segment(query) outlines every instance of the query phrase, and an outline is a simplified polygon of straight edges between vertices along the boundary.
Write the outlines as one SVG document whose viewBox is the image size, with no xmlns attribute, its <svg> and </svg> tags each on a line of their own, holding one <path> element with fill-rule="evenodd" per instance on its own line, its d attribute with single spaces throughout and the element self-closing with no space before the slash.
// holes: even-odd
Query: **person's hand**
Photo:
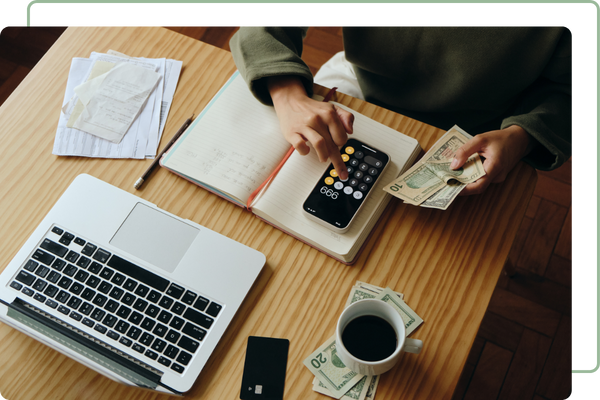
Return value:
<svg viewBox="0 0 600 400">
<path fill-rule="evenodd" d="M 513 125 L 504 129 L 487 132 L 477 135 L 470 140 L 457 150 L 450 167 L 454 170 L 462 167 L 469 157 L 476 152 L 483 158 L 483 165 L 486 175 L 474 182 L 467 185 L 459 195 L 464 195 L 481 194 L 492 183 L 502 182 L 519 161 L 530 152 L 537 143 L 524 129 L 516 125 Z"/>
<path fill-rule="evenodd" d="M 315 150 L 321 162 L 325 161 L 329 158 L 341 179 L 347 179 L 348 175 L 346 167 L 341 157 L 338 146 L 344 145 L 347 140 L 347 133 L 352 133 L 354 115 L 330 103 L 319 102 L 308 97 L 304 88 L 299 78 L 285 76 L 268 78 L 268 87 L 280 124 L 283 135 L 288 142 L 302 155 L 308 154 L 310 149 L 306 142 L 310 142 Z"/>
</svg>

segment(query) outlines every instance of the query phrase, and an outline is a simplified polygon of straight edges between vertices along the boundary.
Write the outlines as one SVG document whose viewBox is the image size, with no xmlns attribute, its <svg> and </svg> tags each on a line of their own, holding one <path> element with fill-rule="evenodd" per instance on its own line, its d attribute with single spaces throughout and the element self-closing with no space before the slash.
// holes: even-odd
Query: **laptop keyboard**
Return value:
<svg viewBox="0 0 600 400">
<path fill-rule="evenodd" d="M 97 337 L 105 336 L 111 340 L 130 348 L 148 359 L 153 360 L 181 374 L 197 351 L 222 309 L 222 305 L 105 250 L 94 244 L 55 225 L 29 259 L 21 268 L 10 286 L 37 301 L 57 310 L 69 318 L 72 325 L 82 324 L 95 330 Z"/>
</svg>

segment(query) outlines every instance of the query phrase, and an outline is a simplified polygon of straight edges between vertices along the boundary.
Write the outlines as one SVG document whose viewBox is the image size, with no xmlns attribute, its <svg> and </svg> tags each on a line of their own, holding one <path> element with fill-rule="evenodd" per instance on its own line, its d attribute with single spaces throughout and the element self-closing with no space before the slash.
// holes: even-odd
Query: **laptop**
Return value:
<svg viewBox="0 0 600 400">
<path fill-rule="evenodd" d="M 119 382 L 180 396 L 191 388 L 267 260 L 263 254 L 195 223 L 175 216 L 138 197 L 84 173 L 76 178 L 46 216 L 0 276 L 0 320 L 108 377 Z"/>
</svg>

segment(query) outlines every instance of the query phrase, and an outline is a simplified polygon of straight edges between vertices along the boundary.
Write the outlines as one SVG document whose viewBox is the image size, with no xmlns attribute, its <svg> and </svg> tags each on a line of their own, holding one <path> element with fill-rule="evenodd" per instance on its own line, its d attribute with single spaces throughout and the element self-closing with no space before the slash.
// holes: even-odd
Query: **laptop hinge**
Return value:
<svg viewBox="0 0 600 400">
<path fill-rule="evenodd" d="M 7 316 L 33 329 L 55 342 L 64 346 L 95 363 L 109 370 L 127 380 L 145 388 L 156 389 L 163 374 L 162 372 L 124 353 L 118 349 L 96 338 L 18 298 L 8 305 Z"/>
</svg>

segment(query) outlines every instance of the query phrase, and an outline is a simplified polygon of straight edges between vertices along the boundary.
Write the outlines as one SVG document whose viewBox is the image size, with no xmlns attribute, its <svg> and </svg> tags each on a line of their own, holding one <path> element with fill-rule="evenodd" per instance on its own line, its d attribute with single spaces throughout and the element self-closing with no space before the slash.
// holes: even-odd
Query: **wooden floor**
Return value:
<svg viewBox="0 0 600 400">
<path fill-rule="evenodd" d="M 471 399 L 529 400 L 564 399 L 570 394 L 571 380 L 571 160 L 562 167 L 552 172 L 540 172 L 534 195 L 509 257 L 508 269 L 516 273 L 511 277 L 504 275 L 500 278 L 452 400 Z M 0 36 L 0 105 L 7 98 L 62 32 L 64 28 L 5 28 Z M 313 73 L 335 53 L 342 50 L 341 27 L 310 28 L 304 43 L 304 58 Z M 235 28 L 178 28 L 170 29 L 227 50 Z"/>
</svg>

